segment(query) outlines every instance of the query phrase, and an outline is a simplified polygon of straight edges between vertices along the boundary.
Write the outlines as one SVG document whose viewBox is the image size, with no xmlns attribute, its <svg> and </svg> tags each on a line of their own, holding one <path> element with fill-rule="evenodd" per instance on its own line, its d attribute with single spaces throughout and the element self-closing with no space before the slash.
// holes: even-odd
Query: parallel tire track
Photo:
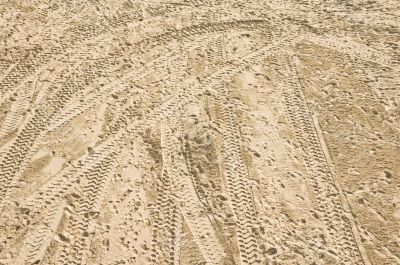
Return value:
<svg viewBox="0 0 400 265">
<path fill-rule="evenodd" d="M 16 174 L 18 170 L 23 169 L 23 163 L 26 163 L 28 151 L 28 147 L 34 144 L 41 131 L 44 131 L 47 126 L 48 122 L 54 115 L 56 110 L 62 108 L 77 89 L 77 85 L 71 81 L 68 81 L 70 87 L 63 86 L 57 99 L 50 99 L 50 105 L 38 110 L 33 118 L 21 132 L 18 136 L 12 149 L 13 154 L 7 154 L 4 159 L 4 163 L 14 164 L 12 167 L 7 166 L 0 169 L 0 180 L 2 180 L 2 184 L 0 187 L 0 195 L 4 198 L 8 198 L 14 182 L 18 180 L 20 173 Z M 235 29 L 252 29 L 261 26 L 266 27 L 269 23 L 264 20 L 245 20 L 247 21 L 228 22 L 200 25 L 193 26 L 178 32 L 167 32 L 152 38 L 146 39 L 140 42 L 136 47 L 145 48 L 152 48 L 153 42 L 158 39 L 164 43 L 168 42 L 177 37 L 196 35 L 214 32 L 218 32 Z M 86 68 L 86 72 L 81 74 L 83 80 L 76 80 L 84 86 L 94 80 L 99 73 L 107 73 L 103 64 L 97 62 L 94 69 Z M 4 205 L 4 199 L 0 201 L 0 210 Z M 90 30 L 90 26 L 89 29 L 84 28 L 83 30 Z"/>
<path fill-rule="evenodd" d="M 182 154 L 182 144 L 175 135 L 177 132 L 170 128 L 175 127 L 174 122 L 168 121 L 164 124 L 161 124 L 161 144 L 163 160 L 166 168 L 170 172 L 173 185 L 173 190 L 178 194 L 179 198 L 178 208 L 179 208 L 195 239 L 195 240 L 208 264 L 219 264 L 225 255 L 224 250 L 217 236 L 211 221 L 202 204 L 198 197 L 194 187 L 186 165 L 185 160 Z"/>
<path fill-rule="evenodd" d="M 30 218 L 31 218 L 48 208 L 50 204 L 56 203 L 64 197 L 84 179 L 86 175 L 100 165 L 104 159 L 110 155 L 114 151 L 117 146 L 115 139 L 111 138 L 95 148 L 92 153 L 85 155 L 66 167 L 56 175 L 43 184 L 26 199 L 23 206 L 30 210 Z"/>
<path fill-rule="evenodd" d="M 150 257 L 153 264 L 161 264 L 164 262 L 167 264 L 179 264 L 180 246 L 181 239 L 180 236 L 182 228 L 183 220 L 181 213 L 179 211 L 172 193 L 172 185 L 170 177 L 166 169 L 164 167 L 160 178 L 157 183 L 157 197 L 153 211 L 154 219 L 152 233 L 152 245 Z"/>
<path fill-rule="evenodd" d="M 357 245 L 349 223 L 346 219 L 339 192 L 334 182 L 333 176 L 328 165 L 324 154 L 315 128 L 303 96 L 299 82 L 296 78 L 297 74 L 291 61 L 284 57 L 282 58 L 276 58 L 278 65 L 283 63 L 287 67 L 283 68 L 278 68 L 278 73 L 284 76 L 277 76 L 277 84 L 281 85 L 287 115 L 294 132 L 304 151 L 304 158 L 306 167 L 309 174 L 309 180 L 312 187 L 319 206 L 323 214 L 323 218 L 328 234 L 328 240 L 335 250 L 335 255 L 339 258 L 341 263 L 348 264 L 363 264 L 363 260 Z"/>
<path fill-rule="evenodd" d="M 219 96 L 216 100 L 216 104 L 220 112 L 222 124 L 223 150 L 224 169 L 228 191 L 229 200 L 230 200 L 237 224 L 236 231 L 240 255 L 241 264 L 260 264 L 259 241 L 258 237 L 256 233 L 257 229 L 257 216 L 249 183 L 248 173 L 241 155 L 241 138 L 239 126 L 234 111 L 233 105 L 230 101 L 229 91 L 224 83 L 217 88 L 219 92 Z"/>
<path fill-rule="evenodd" d="M 94 232 L 88 230 L 93 229 L 94 222 L 100 211 L 100 204 L 107 188 L 117 164 L 116 155 L 117 154 L 114 149 L 113 151 L 109 156 L 105 157 L 97 167 L 93 167 L 90 171 L 85 174 L 86 182 L 83 186 L 74 205 L 74 209 L 67 222 L 66 231 L 71 234 L 71 239 L 69 243 L 63 244 L 59 258 L 59 264 L 86 264 L 87 254 L 88 249 L 90 246 L 90 234 Z"/>
<path fill-rule="evenodd" d="M 65 200 L 59 204 L 54 205 L 48 209 L 42 222 L 38 227 L 35 227 L 35 230 L 30 231 L 24 243 L 24 247 L 20 251 L 20 255 L 19 257 L 21 264 L 31 265 L 32 264 L 39 264 L 43 258 L 45 254 L 47 249 L 51 242 L 55 232 L 60 222 L 64 212 L 65 204 Z"/>
</svg>

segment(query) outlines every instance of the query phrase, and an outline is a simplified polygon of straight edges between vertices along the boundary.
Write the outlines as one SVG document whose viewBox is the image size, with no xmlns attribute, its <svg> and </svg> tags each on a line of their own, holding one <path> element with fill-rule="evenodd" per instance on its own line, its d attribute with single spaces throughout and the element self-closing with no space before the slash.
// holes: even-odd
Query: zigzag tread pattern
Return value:
<svg viewBox="0 0 400 265">
<path fill-rule="evenodd" d="M 390 1 L 361 3 L 298 1 L 249 2 L 244 0 L 124 1 L 49 1 L 4 1 L 0 9 L 0 80 L 0 264 L 216 264 L 346 264 L 397 263 L 395 239 L 388 231 L 397 231 L 398 203 L 386 204 L 397 181 L 397 166 L 386 155 L 392 151 L 397 135 L 398 78 L 397 29 Z M 343 193 L 336 181 L 336 174 L 349 186 L 349 193 Z M 350 155 L 359 160 L 350 169 L 345 160 Z M 289 57 L 299 55 L 298 69 Z M 389 127 L 380 129 L 377 123 L 381 118 Z M 362 160 L 377 158 L 374 165 Z M 318 121 L 311 114 L 318 114 Z"/>
<path fill-rule="evenodd" d="M 223 153 L 225 175 L 227 184 L 228 192 L 233 211 L 235 215 L 237 224 L 236 233 L 239 247 L 241 264 L 260 264 L 259 249 L 258 240 L 255 231 L 257 231 L 256 222 L 257 224 L 257 214 L 254 207 L 254 204 L 248 181 L 248 173 L 241 156 L 241 137 L 238 125 L 233 108 L 233 104 L 229 102 L 229 91 L 226 84 L 223 84 L 218 87 L 219 96 L 215 101 L 221 113 L 223 144 L 224 155 Z"/>
<path fill-rule="evenodd" d="M 323 219 L 326 224 L 329 237 L 330 243 L 335 246 L 336 252 L 342 263 L 346 263 L 362 264 L 363 261 L 356 242 L 352 233 L 350 225 L 344 217 L 344 211 L 339 192 L 335 185 L 332 174 L 328 165 L 319 139 L 302 94 L 299 81 L 295 79 L 297 75 L 291 62 L 286 58 L 275 58 L 286 63 L 287 67 L 286 71 L 279 71 L 279 73 L 286 73 L 286 77 L 280 77 L 278 82 L 282 87 L 282 92 L 285 103 L 286 111 L 289 120 L 297 138 L 302 146 L 306 167 L 309 172 L 309 179 L 319 206 L 324 215 Z"/>
<path fill-rule="evenodd" d="M 47 248 L 50 244 L 57 228 L 61 220 L 64 210 L 66 204 L 64 200 L 62 202 L 51 207 L 46 212 L 45 216 L 41 224 L 29 233 L 24 243 L 24 248 L 20 252 L 20 258 L 21 264 L 28 264 L 26 265 L 36 264 L 40 263 L 44 256 Z"/>
<path fill-rule="evenodd" d="M 214 228 L 208 216 L 205 212 L 202 204 L 197 196 L 190 174 L 187 168 L 186 163 L 180 150 L 182 143 L 177 141 L 176 137 L 171 129 L 173 123 L 169 120 L 172 124 L 167 123 L 161 125 L 161 145 L 164 162 L 169 173 L 170 171 L 172 181 L 174 188 L 178 193 L 182 201 L 180 202 L 178 206 L 182 213 L 206 261 L 210 264 L 218 264 L 224 256 L 223 248 L 214 230 Z"/>
<path fill-rule="evenodd" d="M 64 244 L 61 250 L 59 258 L 59 264 L 86 264 L 87 252 L 90 245 L 90 237 L 88 236 L 89 230 L 95 220 L 95 215 L 99 213 L 100 209 L 99 207 L 105 192 L 110 182 L 111 175 L 116 166 L 116 153 L 112 152 L 109 156 L 105 157 L 98 166 L 93 168 L 83 176 L 87 179 L 87 183 L 82 188 L 81 193 L 74 205 L 74 210 L 72 214 L 68 219 L 67 230 L 72 235 L 72 239 L 70 243 Z"/>
</svg>

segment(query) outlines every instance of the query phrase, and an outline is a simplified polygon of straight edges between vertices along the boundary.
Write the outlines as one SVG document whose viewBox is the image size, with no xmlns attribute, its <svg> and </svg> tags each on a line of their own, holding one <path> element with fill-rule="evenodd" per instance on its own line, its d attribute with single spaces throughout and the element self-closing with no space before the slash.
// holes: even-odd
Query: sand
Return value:
<svg viewBox="0 0 400 265">
<path fill-rule="evenodd" d="M 3 0 L 0 5 L 0 264 L 156 264 L 191 265 L 276 264 L 299 265 L 340 264 L 389 265 L 400 264 L 400 53 L 399 2 L 394 0 L 378 1 L 225 1 L 213 0 L 141 1 Z"/>
</svg>

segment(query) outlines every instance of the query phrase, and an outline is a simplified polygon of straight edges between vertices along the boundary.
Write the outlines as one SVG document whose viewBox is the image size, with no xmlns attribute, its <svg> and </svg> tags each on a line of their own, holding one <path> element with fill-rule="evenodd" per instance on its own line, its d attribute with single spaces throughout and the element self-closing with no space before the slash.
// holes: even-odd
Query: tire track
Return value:
<svg viewBox="0 0 400 265">
<path fill-rule="evenodd" d="M 16 138 L 14 145 L 11 151 L 6 154 L 3 160 L 4 165 L 0 173 L 0 177 L 3 181 L 0 187 L 0 194 L 3 194 L 2 198 L 8 197 L 13 183 L 18 180 L 20 174 L 27 162 L 28 150 L 32 150 L 36 149 L 31 147 L 38 143 L 36 141 L 40 134 L 44 134 L 46 128 L 55 114 L 55 111 L 65 106 L 68 101 L 76 91 L 79 91 L 79 85 L 84 86 L 96 78 L 96 71 L 88 66 L 84 71 L 80 73 L 78 77 L 82 77 L 83 81 L 79 78 L 75 78 L 78 80 L 68 80 L 67 83 L 62 86 L 56 98 L 50 98 L 48 104 L 36 111 L 35 115 L 27 125 Z M 225 75 L 231 75 L 234 70 L 239 70 L 243 68 L 243 60 L 238 60 L 234 65 L 216 73 L 213 77 L 220 79 Z M 269 47 L 265 47 L 255 53 L 251 53 L 250 58 L 244 58 L 247 59 L 256 59 L 261 54 L 267 51 Z M 106 73 L 104 64 L 95 63 L 97 70 L 101 73 Z M 173 114 L 173 108 L 167 105 L 165 110 L 170 110 L 170 114 Z M 2 208 L 5 200 L 4 199 L 0 201 L 0 208 Z M 225 29 L 227 23 L 223 23 L 221 28 Z M 190 91 L 196 92 L 201 88 L 196 88 Z M 248 22 L 241 23 L 246 26 Z M 182 98 L 184 95 L 177 95 Z M 174 100 L 171 104 L 175 105 Z M 197 30 L 197 26 L 193 29 Z M 211 80 L 210 76 L 207 80 Z M 18 169 L 20 173 L 16 173 Z M 162 113 L 166 115 L 167 113 Z"/>
<path fill-rule="evenodd" d="M 49 205 L 56 203 L 67 195 L 72 189 L 76 188 L 85 177 L 87 175 L 95 168 L 99 166 L 105 158 L 111 155 L 118 146 L 120 142 L 120 138 L 122 137 L 122 133 L 108 139 L 94 148 L 92 153 L 85 154 L 84 156 L 70 164 L 56 175 L 52 177 L 38 188 L 38 189 L 29 196 L 22 205 L 30 210 L 29 218 L 33 218 L 34 216 L 47 209 Z"/>
<path fill-rule="evenodd" d="M 62 29 L 63 33 L 63 39 L 59 39 L 57 43 L 58 46 L 51 46 L 45 49 L 40 46 L 32 47 L 26 50 L 26 53 L 23 60 L 20 61 L 12 70 L 8 72 L 0 83 L 2 94 L 15 89 L 26 77 L 33 74 L 39 66 L 50 62 L 55 54 L 61 54 L 67 50 L 71 46 L 82 41 L 93 38 L 103 31 L 103 27 L 92 25 L 79 25 L 74 27 Z"/>
<path fill-rule="evenodd" d="M 51 102 L 52 103 L 54 103 L 54 101 L 51 101 L 51 98 L 49 102 L 51 103 L 49 104 L 51 108 L 52 106 Z M 28 128 L 29 130 L 29 125 L 33 123 L 28 123 L 27 129 Z M 21 138 L 17 138 L 16 144 L 17 143 L 18 145 L 18 139 L 21 139 L 22 137 Z M 36 117 L 34 117 L 33 120 L 36 118 L 38 118 Z M 38 117 L 41 117 L 40 114 Z M 57 106 L 58 101 L 56 104 Z M 49 119 L 51 117 L 50 115 Z M 60 104 L 62 104 L 61 102 Z M 18 158 L 20 158 L 19 156 Z M 78 80 L 79 80 L 79 79 L 78 78 Z M 68 92 L 67 91 L 67 93 L 68 93 Z M 71 94 L 72 94 L 72 93 L 71 92 Z M 167 106 L 167 108 L 168 108 L 168 107 Z M 39 111 L 40 111 L 40 110 L 39 109 Z M 40 120 L 39 121 L 40 123 Z M 33 127 L 33 126 L 32 125 L 32 127 Z M 25 127 L 25 129 L 26 129 L 26 128 Z M 21 140 L 21 142 L 22 142 L 22 141 Z"/>
<path fill-rule="evenodd" d="M 195 240 L 208 264 L 219 264 L 225 255 L 223 248 L 217 236 L 211 221 L 197 195 L 194 187 L 183 156 L 181 143 L 178 136 L 179 132 L 172 129 L 176 126 L 176 121 L 168 121 L 161 124 L 161 142 L 162 154 L 164 165 L 171 176 L 172 184 L 174 193 L 177 193 L 179 197 L 178 202 L 178 207 L 190 229 L 193 235 Z"/>
<path fill-rule="evenodd" d="M 40 264 L 51 242 L 59 224 L 63 215 L 66 204 L 64 201 L 59 204 L 54 205 L 50 207 L 46 213 L 42 223 L 30 231 L 26 239 L 25 240 L 23 249 L 20 250 L 19 259 L 21 264 L 31 265 L 32 264 Z"/>
<path fill-rule="evenodd" d="M 20 203 L 20 207 L 26 214 L 21 217 L 25 220 L 35 220 L 39 216 L 41 212 L 46 211 L 50 207 L 70 195 L 74 196 L 71 192 L 81 185 L 81 181 L 95 168 L 112 152 L 121 148 L 122 142 L 126 135 L 133 132 L 134 134 L 141 129 L 142 124 L 140 122 L 126 127 L 121 128 L 108 139 L 96 146 L 91 153 L 85 155 L 48 180 L 26 199 Z M 8 238 L 9 243 L 12 238 Z"/>
<path fill-rule="evenodd" d="M 207 199 L 201 196 L 205 193 L 204 192 L 201 187 L 201 184 L 198 178 L 194 175 L 195 173 L 194 160 L 191 153 L 191 149 L 188 141 L 185 139 L 186 135 L 184 135 L 184 127 L 182 122 L 181 121 L 180 128 L 180 132 L 182 144 L 183 156 L 184 156 L 186 165 L 193 184 L 193 186 L 196 192 L 197 196 L 205 209 L 209 209 L 210 207 L 208 201 L 207 203 Z"/>
<path fill-rule="evenodd" d="M 2 165 L 0 165 L 0 178 L 2 182 L 0 185 L 0 193 L 1 195 L 0 208 L 1 210 L 8 197 L 18 181 L 27 163 L 30 156 L 35 150 L 38 143 L 36 140 L 47 131 L 45 130 L 57 110 L 66 104 L 67 100 L 71 97 L 74 92 L 81 87 L 78 85 L 83 85 L 96 76 L 94 72 L 87 69 L 81 72 L 80 75 L 81 79 L 77 82 L 71 79 L 61 88 L 57 97 L 48 99 L 50 100 L 46 103 L 41 105 L 41 107 L 34 112 L 34 116 L 27 123 L 15 140 L 13 145 L 3 158 Z"/>
<path fill-rule="evenodd" d="M 171 58 L 178 58 L 176 53 L 171 52 L 164 56 L 153 61 L 138 71 L 133 70 L 126 73 L 121 77 L 113 81 L 106 85 L 101 85 L 101 81 L 97 82 L 88 88 L 78 92 L 69 102 L 54 118 L 48 130 L 53 132 L 75 117 L 98 104 L 102 103 L 107 99 L 111 105 L 116 101 L 111 97 L 115 94 L 125 90 L 132 89 L 132 83 L 145 77 L 152 69 L 156 65 L 160 63 L 168 57 Z M 103 92 L 107 90 L 107 94 Z"/>
<path fill-rule="evenodd" d="M 12 104 L 10 109 L 4 121 L 1 125 L 0 130 L 0 139 L 11 133 L 17 130 L 18 127 L 29 108 L 32 97 L 33 96 L 32 81 L 27 81 L 26 84 L 21 85 L 24 87 L 20 92 Z"/>
<path fill-rule="evenodd" d="M 163 171 L 157 183 L 157 197 L 153 211 L 153 215 L 155 216 L 152 227 L 152 246 L 150 255 L 152 264 L 180 264 L 180 248 L 181 238 L 180 236 L 182 228 L 183 220 L 182 216 L 178 209 L 176 201 L 172 192 L 172 185 L 170 177 L 165 167 L 163 167 Z"/>
<path fill-rule="evenodd" d="M 4 137 L 4 136 L 17 130 L 23 119 L 26 115 L 30 108 L 33 103 L 36 92 L 37 93 L 41 91 L 35 91 L 35 83 L 39 82 L 39 78 L 33 77 L 28 77 L 12 94 L 17 94 L 5 119 L 0 128 L 0 138 Z M 55 64 L 50 64 L 40 68 L 36 72 L 36 76 L 39 76 L 45 72 L 49 72 L 47 69 L 50 67 L 55 67 L 59 65 Z M 54 76 L 55 71 L 50 72 L 47 78 Z M 63 69 L 61 68 L 59 71 Z M 5 97 L 8 98 L 8 96 Z"/>
<path fill-rule="evenodd" d="M 184 34 L 189 35 L 193 32 L 193 34 L 202 34 L 209 33 L 208 30 L 204 30 L 204 25 L 200 25 L 202 26 L 195 26 L 182 31 Z M 221 25 L 217 24 L 213 25 L 210 30 L 212 31 L 219 30 L 225 30 L 230 28 L 226 26 L 233 25 L 235 25 L 235 22 L 230 22 L 226 23 L 222 23 Z M 251 28 L 255 26 L 252 24 L 257 24 L 261 22 L 257 20 L 253 21 L 249 20 L 251 21 L 241 21 L 237 23 L 236 23 L 238 27 L 242 27 L 246 28 L 246 26 L 250 27 Z M 63 124 L 63 120 L 64 120 L 68 119 L 68 115 L 73 117 L 77 115 L 73 113 L 77 113 L 81 112 L 76 110 L 78 109 L 73 109 L 72 111 L 71 109 L 66 111 L 67 112 L 66 117 L 62 117 L 58 118 Z M 166 33 L 152 38 L 153 39 L 161 38 L 166 39 L 162 37 L 169 34 Z M 145 44 L 148 43 L 148 39 L 139 43 L 138 46 L 144 46 L 141 44 Z M 94 95 L 94 101 L 98 97 L 100 96 L 98 95 Z M 86 104 L 82 104 L 80 105 L 87 106 Z M 168 37 L 170 38 L 165 38 L 169 40 L 172 38 Z M 97 68 L 101 68 L 102 64 L 101 66 Z M 199 29 L 203 29 L 203 30 L 199 30 Z"/>
<path fill-rule="evenodd" d="M 0 186 L 0 194 L 2 194 L 2 199 L 0 202 L 0 210 L 4 205 L 4 203 L 15 185 L 23 171 L 29 157 L 34 151 L 39 139 L 46 133 L 46 129 L 51 122 L 58 109 L 62 108 L 79 88 L 84 86 L 96 78 L 97 75 L 105 74 L 107 60 L 102 62 L 91 63 L 92 67 L 84 67 L 80 73 L 73 76 L 74 77 L 63 83 L 57 94 L 52 97 L 50 97 L 46 103 L 40 105 L 39 109 L 35 110 L 32 119 L 28 121 L 25 127 L 17 137 L 14 143 L 9 150 L 3 157 L 3 166 L 0 165 L 0 179 L 4 180 Z M 94 70 L 92 66 L 97 66 Z M 11 167 L 8 165 L 15 165 Z"/>
<path fill-rule="evenodd" d="M 239 125 L 237 121 L 234 107 L 234 103 L 230 102 L 230 91 L 226 86 L 231 84 L 221 84 L 216 88 L 218 91 L 218 96 L 215 100 L 215 103 L 221 116 L 221 129 L 223 140 L 223 147 L 224 173 L 226 180 L 228 191 L 229 200 L 231 204 L 235 217 L 236 223 L 236 234 L 238 243 L 240 259 L 241 264 L 261 264 L 259 249 L 259 241 L 257 229 L 257 212 L 255 208 L 249 181 L 247 169 L 241 156 L 241 137 Z"/>
<path fill-rule="evenodd" d="M 323 36 L 319 36 L 310 32 L 304 34 L 306 39 L 316 44 L 333 49 L 340 53 L 343 53 L 349 56 L 352 60 L 358 59 L 362 59 L 362 60 L 381 64 L 382 65 L 390 68 L 393 64 L 391 56 L 362 44 L 355 42 L 351 38 L 347 37 L 338 37 L 330 34 L 326 34 Z"/>
<path fill-rule="evenodd" d="M 327 248 L 339 259 L 340 263 L 347 264 L 364 264 L 363 260 L 355 240 L 354 236 L 344 211 L 339 192 L 334 182 L 333 176 L 328 165 L 312 120 L 309 113 L 299 82 L 296 78 L 297 74 L 291 61 L 287 58 L 278 58 L 274 58 L 278 65 L 285 65 L 286 67 L 277 68 L 276 82 L 282 89 L 282 94 L 285 104 L 286 112 L 297 139 L 301 144 L 306 168 L 309 174 L 309 181 L 313 189 L 315 197 L 320 209 L 323 214 L 322 218 L 326 226 L 329 245 Z"/>
<path fill-rule="evenodd" d="M 117 165 L 117 156 L 118 150 L 113 150 L 113 152 L 108 156 L 104 158 L 97 167 L 94 167 L 88 172 L 84 176 L 87 181 L 82 187 L 74 204 L 74 209 L 67 222 L 66 231 L 71 234 L 70 241 L 69 243 L 63 245 L 58 259 L 59 264 L 86 264 L 87 252 L 90 246 L 91 236 L 94 232 L 94 223 L 100 211 L 100 205 L 106 189 L 111 180 L 112 173 Z"/>
<path fill-rule="evenodd" d="M 5 59 L 0 59 L 0 80 L 2 80 L 13 68 L 16 65 L 15 62 L 10 61 Z"/>
<path fill-rule="evenodd" d="M 199 31 L 199 28 L 204 28 L 204 25 L 192 27 L 182 31 L 187 35 L 196 34 L 205 34 L 210 32 L 208 31 L 222 30 L 226 30 L 228 25 L 234 24 L 234 22 L 228 22 L 221 25 L 216 24 L 209 30 L 205 30 Z M 60 120 L 57 124 L 62 123 L 66 120 L 69 120 L 68 116 L 74 116 L 78 114 L 71 114 L 74 113 L 80 113 L 79 107 L 77 107 L 72 109 L 66 110 L 67 114 L 60 116 L 64 117 L 57 118 Z M 239 27 L 245 27 L 249 23 L 248 27 L 252 28 L 254 23 L 256 24 L 261 22 L 259 21 L 238 21 Z M 79 104 L 82 106 L 88 106 L 88 102 L 95 102 L 101 96 L 98 92 L 91 97 L 86 102 Z M 162 62 L 163 58 L 159 58 L 152 62 L 149 66 L 155 65 L 160 62 Z M 146 40 L 141 42 L 136 46 L 143 46 L 150 41 Z M 162 36 L 170 34 L 165 33 L 152 38 L 153 39 L 163 38 Z M 138 75 L 142 76 L 146 73 L 143 71 Z M 128 77 L 122 77 L 123 81 L 129 78 L 129 74 Z M 132 71 L 130 74 L 131 75 L 135 74 Z M 172 37 L 165 38 L 169 40 Z M 116 86 L 121 84 L 117 83 Z M 120 89 L 116 91 L 114 92 L 120 91 Z M 81 98 L 78 95 L 77 98 Z M 110 84 L 113 86 L 115 84 Z"/>
<path fill-rule="evenodd" d="M 104 30 L 117 30 L 124 27 L 128 23 L 134 21 L 139 25 L 150 22 L 154 22 L 163 16 L 157 16 L 148 18 L 141 21 L 134 14 L 132 17 L 132 12 L 117 12 L 118 15 L 112 15 L 112 18 L 108 19 L 101 19 L 99 27 L 89 24 L 79 24 L 74 26 L 74 24 L 80 17 L 76 15 L 64 24 L 58 31 L 63 32 L 58 39 L 59 46 L 51 46 L 45 50 L 40 47 L 34 47 L 27 49 L 25 58 L 21 58 L 19 63 L 14 67 L 15 71 L 10 71 L 10 76 L 6 75 L 5 80 L 1 81 L 3 94 L 5 86 L 9 88 L 5 91 L 11 90 L 8 84 L 13 84 L 17 85 L 26 76 L 31 75 L 33 70 L 41 64 L 50 60 L 52 54 L 65 54 L 65 48 L 73 46 L 78 47 L 82 46 L 82 44 L 75 44 L 81 42 L 86 43 L 88 39 L 91 39 L 97 37 L 101 39 L 105 35 Z M 164 41 L 169 41 L 177 37 L 173 37 L 168 32 L 145 39 L 145 45 L 142 40 L 139 42 L 139 46 L 144 45 L 148 49 L 154 48 L 157 44 L 149 47 L 149 43 L 157 43 L 157 39 Z M 222 28 L 212 24 L 208 25 L 213 30 L 222 30 Z M 194 26 L 194 30 L 199 33 L 198 28 L 207 27 L 207 24 L 199 26 Z M 190 28 L 183 31 L 185 36 L 189 36 L 191 32 Z M 239 21 L 238 23 L 230 22 L 231 25 L 239 24 L 243 24 L 243 21 Z M 199 9 L 205 12 L 209 8 Z M 229 29 L 229 25 L 225 25 L 225 30 Z M 65 42 L 65 39 L 72 40 L 72 42 Z M 253 23 L 256 23 L 260 21 L 254 20 Z M 51 28 L 51 24 L 46 27 L 47 28 Z M 193 10 L 188 9 L 190 13 Z M 83 8 L 79 10 L 85 10 Z M 58 23 L 56 20 L 54 23 Z"/>
<path fill-rule="evenodd" d="M 102 102 L 109 96 L 101 91 L 108 90 L 110 94 L 117 93 L 122 90 L 125 89 L 124 82 L 135 76 L 136 76 L 134 80 L 138 80 L 147 74 L 147 70 L 141 70 L 139 73 L 132 71 L 128 73 L 115 82 L 92 92 L 93 88 L 88 91 L 85 90 L 79 93 L 75 98 L 78 99 L 85 98 L 78 103 L 78 106 L 73 106 L 73 103 L 68 104 L 66 109 L 56 118 L 50 129 L 52 131 L 61 126 L 84 111 L 92 107 L 95 103 Z M 220 25 L 215 22 L 215 25 L 211 25 L 209 30 L 206 26 L 209 24 L 190 27 L 183 30 L 184 34 L 180 34 L 186 36 L 206 34 L 216 31 L 221 31 L 230 30 L 229 25 L 235 25 L 235 22 L 224 22 Z M 251 20 L 247 21 L 239 21 L 236 27 L 242 29 L 242 30 L 251 29 L 260 25 L 266 25 L 267 21 L 261 20 Z M 168 42 L 174 39 L 172 31 L 150 38 L 154 40 L 160 38 Z M 149 69 L 164 61 L 167 56 L 161 56 L 150 63 L 146 68 Z M 151 48 L 147 47 L 146 44 L 151 42 L 147 39 L 137 44 L 136 47 L 142 47 L 141 53 L 144 50 L 150 50 Z M 175 53 L 169 53 L 168 56 L 179 56 Z M 89 96 L 85 97 L 84 98 L 85 92 L 89 92 Z M 180 35 L 178 32 L 175 37 Z M 170 108 L 167 106 L 166 110 Z M 255 58 L 258 55 L 254 55 Z"/>
<path fill-rule="evenodd" d="M 197 259 L 202 255 L 207 264 L 252 264 L 298 261 L 312 264 L 327 260 L 339 264 L 361 264 L 363 256 L 351 230 L 351 213 L 340 201 L 341 191 L 335 187 L 334 177 L 312 122 L 296 71 L 288 58 L 278 56 L 305 40 L 333 49 L 345 55 L 344 68 L 348 60 L 355 68 L 358 56 L 361 63 L 374 69 L 378 64 L 388 66 L 394 62 L 383 51 L 395 51 L 395 27 L 368 28 L 368 23 L 355 23 L 343 6 L 336 9 L 328 3 L 322 6 L 308 3 L 262 3 L 186 0 L 175 2 L 143 3 L 128 0 L 118 3 L 108 0 L 81 3 L 71 0 L 61 3 L 53 0 L 45 3 L 6 2 L 0 9 L 5 26 L 0 33 L 0 105 L 12 111 L 0 113 L 2 119 L 0 157 L 0 220 L 7 225 L 0 228 L 7 235 L 1 241 L 1 259 L 14 262 L 14 246 L 19 246 L 31 226 L 19 259 L 26 264 L 41 264 L 44 255 L 62 264 L 115 263 L 145 263 L 150 262 L 160 264 L 203 263 Z M 233 83 L 249 88 L 249 105 L 256 101 L 265 123 L 278 132 L 276 138 L 286 139 L 287 127 L 278 125 L 283 117 L 274 115 L 278 104 L 266 110 L 262 108 L 268 101 L 250 97 L 269 92 L 275 84 L 282 91 L 287 115 L 297 140 L 293 146 L 289 140 L 287 147 L 297 151 L 277 156 L 295 160 L 308 180 L 315 197 L 296 196 L 303 202 L 287 206 L 277 205 L 280 198 L 269 205 L 270 196 L 261 196 L 263 189 L 248 178 L 258 175 L 251 163 L 270 151 L 253 153 L 243 141 L 253 141 L 251 128 L 243 125 L 237 110 L 247 109 L 232 89 Z M 88 149 L 88 153 L 70 162 L 59 172 L 65 161 L 76 153 L 73 145 L 62 145 L 59 136 L 64 125 L 77 126 L 88 141 L 96 141 L 96 146 Z M 142 137 L 154 129 L 161 132 L 158 160 L 137 162 L 127 156 L 143 158 L 140 145 L 132 137 Z M 201 110 L 209 119 L 197 118 L 185 124 L 198 150 L 190 150 L 182 124 L 184 110 L 192 111 L 190 103 L 204 103 L 215 108 L 215 113 Z M 53 80 L 37 91 L 30 83 L 40 70 L 54 63 L 68 70 L 52 74 Z M 105 192 L 115 173 L 115 191 L 108 202 L 115 211 L 106 212 L 100 217 L 109 218 L 109 213 L 117 215 L 119 221 L 97 220 Z M 213 153 L 203 150 L 203 135 L 195 135 L 197 130 L 216 130 L 216 144 L 222 151 L 222 161 L 218 159 L 218 150 Z M 260 63 L 256 68 L 275 68 L 274 83 L 267 76 L 261 82 L 258 73 L 247 75 L 253 64 L 263 62 L 268 54 L 273 62 L 267 65 Z M 361 18 L 388 6 L 355 3 L 346 6 Z M 149 218 L 146 202 L 147 196 L 156 202 L 152 209 L 153 246 L 148 250 Z M 306 211 L 318 204 L 310 221 L 290 216 L 292 206 Z M 390 67 L 384 67 L 371 74 L 363 74 L 371 77 L 371 82 L 386 84 L 383 78 Z M 102 108 L 95 115 L 101 122 L 105 111 L 106 122 L 85 123 L 88 112 L 96 109 L 100 103 Z M 60 218 L 67 223 L 58 239 L 63 242 L 50 244 Z M 351 39 L 346 43 L 337 39 L 340 31 L 359 39 L 360 43 Z M 380 106 L 376 109 L 360 108 L 379 117 L 386 116 Z M 248 47 L 257 49 L 262 42 L 265 46 L 238 59 Z M 43 184 L 27 198 L 23 195 L 39 182 Z M 154 178 L 154 167 L 161 159 L 162 172 Z M 278 179 L 296 177 L 280 174 L 273 183 L 285 187 Z M 305 168 L 297 163 L 299 148 L 305 162 Z M 265 162 L 275 161 L 275 154 L 272 150 Z M 99 137 L 90 139 L 91 132 L 101 130 Z M 246 70 L 242 81 L 232 77 Z M 376 142 L 385 140 L 385 135 L 376 133 Z M 212 161 L 213 166 L 204 170 L 203 164 Z M 393 183 L 392 173 L 388 178 L 384 185 Z M 383 36 L 377 44 L 371 36 Z M 121 250 L 129 251 L 130 255 L 118 255 Z M 285 162 L 277 161 L 277 165 L 287 168 Z M 333 35 L 317 35 L 325 30 Z M 327 81 L 329 77 L 323 77 L 315 83 Z M 199 162 L 193 163 L 190 151 Z M 94 233 L 97 226 L 104 234 Z M 380 44 L 384 47 L 379 51 L 374 48 Z M 267 85 L 265 90 L 252 88 Z M 44 144 L 44 150 L 33 154 Z M 40 180 L 51 174 L 45 183 Z M 56 138 L 45 143 L 46 137 Z M 264 225 L 270 221 L 267 233 Z M 339 23 L 342 17 L 346 23 Z"/>
</svg>

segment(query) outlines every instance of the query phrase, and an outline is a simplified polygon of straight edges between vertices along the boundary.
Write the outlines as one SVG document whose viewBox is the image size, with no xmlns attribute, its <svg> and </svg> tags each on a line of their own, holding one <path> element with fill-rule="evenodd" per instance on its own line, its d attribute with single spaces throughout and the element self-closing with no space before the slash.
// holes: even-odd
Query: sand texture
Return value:
<svg viewBox="0 0 400 265">
<path fill-rule="evenodd" d="M 396 0 L 363 1 L 359 0 L 260 0 L 254 1 L 228 0 L 0 0 L 0 265 L 86 265 L 152 264 L 188 265 L 400 265 L 400 3 Z"/>
</svg>

